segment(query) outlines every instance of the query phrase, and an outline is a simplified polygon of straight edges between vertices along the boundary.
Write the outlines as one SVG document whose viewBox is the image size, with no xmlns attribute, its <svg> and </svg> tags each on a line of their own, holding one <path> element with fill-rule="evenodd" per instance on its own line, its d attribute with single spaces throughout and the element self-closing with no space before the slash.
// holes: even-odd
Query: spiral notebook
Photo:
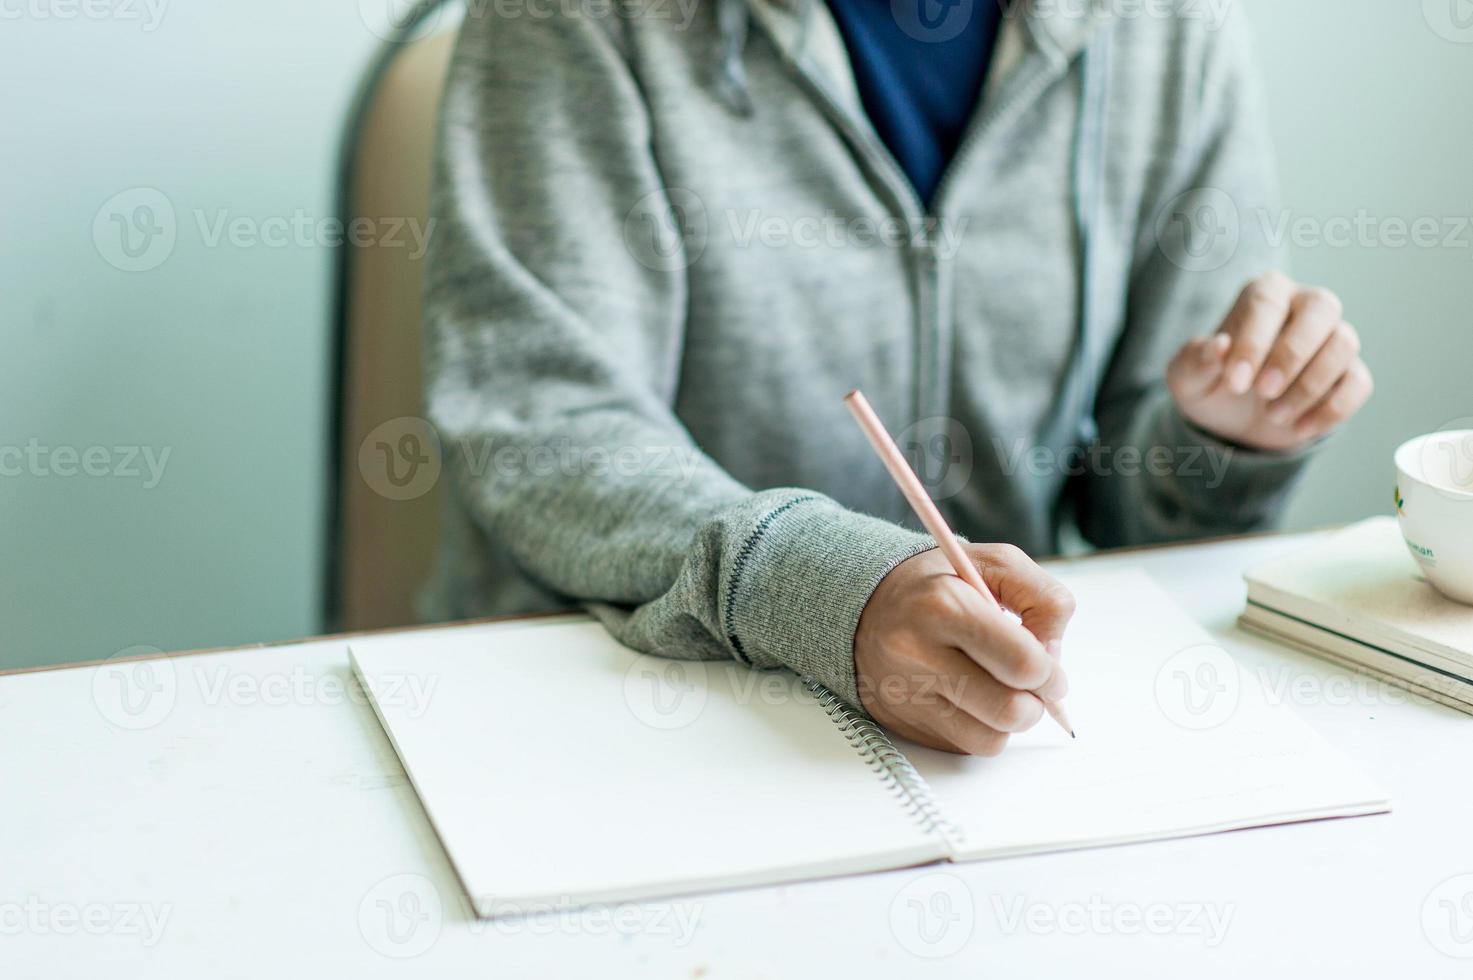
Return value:
<svg viewBox="0 0 1473 980">
<path fill-rule="evenodd" d="M 785 672 L 755 671 L 730 662 L 687 662 L 635 654 L 585 617 L 420 631 L 353 641 L 353 665 L 478 915 L 487 917 L 953 861 L 1156 839 L 1388 810 L 1385 794 L 1284 706 L 1270 704 L 1257 684 L 1142 573 L 1076 575 L 1067 579 L 1080 603 L 1065 652 L 1072 685 L 1069 708 L 1081 737 L 1073 741 L 1047 723 L 1020 737 L 997 759 L 962 758 L 893 739 L 823 688 Z"/>
</svg>

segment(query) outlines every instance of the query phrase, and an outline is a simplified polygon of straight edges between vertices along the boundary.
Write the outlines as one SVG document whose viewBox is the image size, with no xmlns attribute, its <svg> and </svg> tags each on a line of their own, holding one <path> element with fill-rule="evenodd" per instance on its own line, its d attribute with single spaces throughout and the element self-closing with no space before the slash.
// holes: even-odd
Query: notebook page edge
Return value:
<svg viewBox="0 0 1473 980">
<path fill-rule="evenodd" d="M 381 730 L 390 744 L 412 790 L 414 798 L 436 838 L 463 896 L 474 905 L 474 893 L 462 873 L 460 864 L 454 859 L 454 852 L 412 771 L 389 722 L 384 715 L 378 699 L 373 693 L 374 688 L 357 653 L 350 642 L 348 649 L 349 659 L 355 675 L 364 690 L 365 699 L 372 705 L 372 710 Z"/>
</svg>

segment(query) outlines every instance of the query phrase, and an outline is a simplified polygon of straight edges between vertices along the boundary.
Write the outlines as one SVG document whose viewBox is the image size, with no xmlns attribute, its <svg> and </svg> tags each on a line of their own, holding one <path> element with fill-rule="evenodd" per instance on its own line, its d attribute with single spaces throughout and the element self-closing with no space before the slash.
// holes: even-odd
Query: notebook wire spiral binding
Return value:
<svg viewBox="0 0 1473 980">
<path fill-rule="evenodd" d="M 954 849 L 960 847 L 963 840 L 962 832 L 946 818 L 926 781 L 878 725 L 860 714 L 837 695 L 816 681 L 805 678 L 804 683 L 818 703 L 865 762 L 883 781 L 911 817 L 926 833 L 938 835 Z"/>
</svg>

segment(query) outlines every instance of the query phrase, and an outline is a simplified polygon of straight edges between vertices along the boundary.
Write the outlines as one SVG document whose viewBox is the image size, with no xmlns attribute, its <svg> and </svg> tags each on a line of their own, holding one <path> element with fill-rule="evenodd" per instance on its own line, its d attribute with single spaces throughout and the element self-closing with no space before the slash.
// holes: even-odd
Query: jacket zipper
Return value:
<svg viewBox="0 0 1473 980">
<path fill-rule="evenodd" d="M 949 334 L 941 322 L 942 306 L 940 261 L 935 249 L 937 232 L 945 216 L 949 190 L 968 155 L 996 123 L 1020 104 L 1037 97 L 1054 77 L 1054 63 L 1031 57 L 1017 69 L 1031 76 L 1013 78 L 1004 97 L 974 117 L 938 184 L 933 209 L 926 206 L 894 157 L 873 132 L 857 125 L 814 70 L 785 53 L 785 59 L 845 139 L 862 154 L 869 166 L 882 172 L 907 221 L 912 225 L 911 246 L 914 258 L 919 319 L 915 343 L 912 410 L 916 422 L 933 415 L 932 408 L 945 413 L 950 400 L 946 379 L 947 367 L 939 349 Z"/>
</svg>

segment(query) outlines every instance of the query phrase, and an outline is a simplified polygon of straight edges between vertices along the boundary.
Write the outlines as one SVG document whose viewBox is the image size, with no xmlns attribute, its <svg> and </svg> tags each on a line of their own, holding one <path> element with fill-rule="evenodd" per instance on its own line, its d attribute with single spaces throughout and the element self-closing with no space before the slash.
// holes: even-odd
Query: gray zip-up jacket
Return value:
<svg viewBox="0 0 1473 980">
<path fill-rule="evenodd" d="M 443 105 L 428 284 L 428 407 L 458 485 L 427 613 L 440 619 L 586 604 L 628 645 L 670 656 L 789 666 L 857 702 L 851 642 L 871 591 L 894 565 L 930 545 L 840 400 L 858 386 L 911 453 L 959 534 L 1052 554 L 1068 521 L 1098 546 L 1162 541 L 1260 527 L 1273 518 L 1304 460 L 1231 449 L 1184 422 L 1163 387 L 1166 362 L 1187 338 L 1215 329 L 1245 281 L 1277 265 L 1257 218 L 1273 205 L 1270 155 L 1253 89 L 1246 31 L 1234 4 L 1186 2 L 1170 17 L 1150 3 L 1113 16 L 1082 0 L 1042 1 L 1008 15 L 983 102 L 928 214 L 865 118 L 840 36 L 822 3 L 807 0 L 650 0 L 584 4 L 470 5 Z"/>
</svg>

